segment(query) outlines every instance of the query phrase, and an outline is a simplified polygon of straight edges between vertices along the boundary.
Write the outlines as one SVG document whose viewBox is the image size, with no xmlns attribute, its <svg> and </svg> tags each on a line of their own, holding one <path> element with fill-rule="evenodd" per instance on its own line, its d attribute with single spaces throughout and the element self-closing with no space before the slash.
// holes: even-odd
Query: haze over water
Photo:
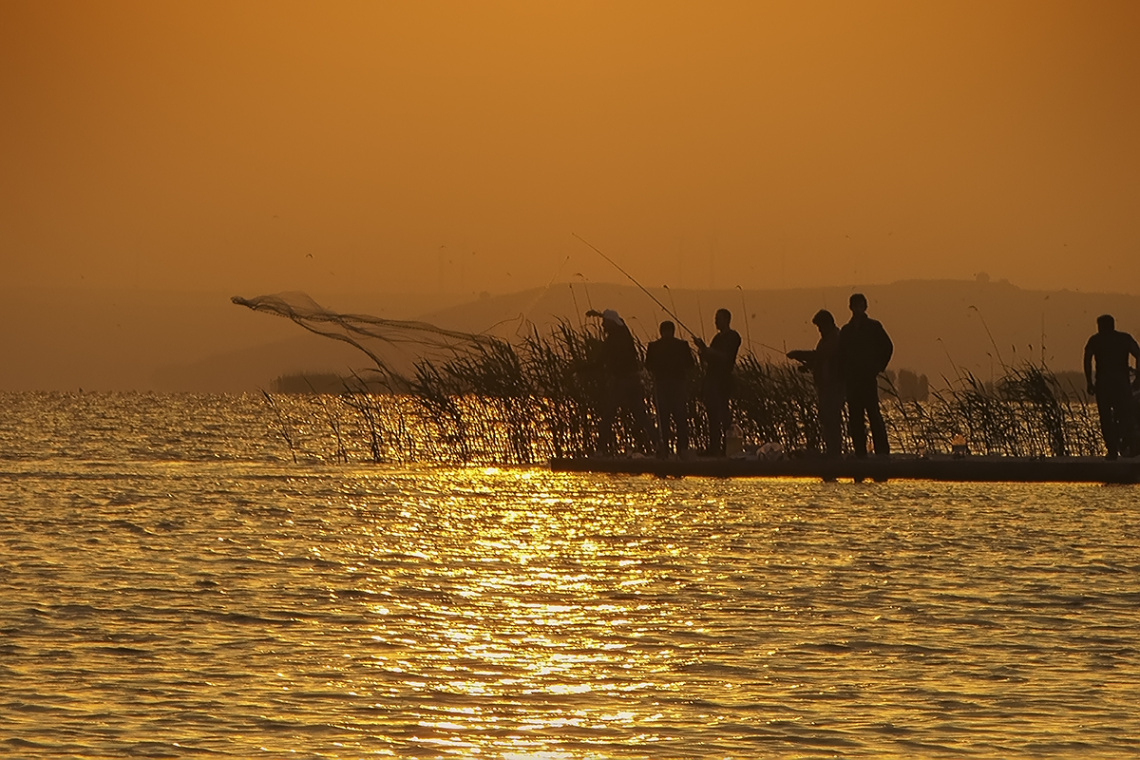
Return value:
<svg viewBox="0 0 1140 760">
<path fill-rule="evenodd" d="M 0 419 L 0 686 L 0 753 L 15 757 L 266 757 L 723 758 L 784 757 L 1131 757 L 1140 749 L 1140 671 L 1135 488 L 1079 485 L 825 484 L 812 481 L 684 480 L 556 475 L 545 470 L 298 464 L 271 434 L 270 411 L 258 397 L 7 394 Z"/>
</svg>

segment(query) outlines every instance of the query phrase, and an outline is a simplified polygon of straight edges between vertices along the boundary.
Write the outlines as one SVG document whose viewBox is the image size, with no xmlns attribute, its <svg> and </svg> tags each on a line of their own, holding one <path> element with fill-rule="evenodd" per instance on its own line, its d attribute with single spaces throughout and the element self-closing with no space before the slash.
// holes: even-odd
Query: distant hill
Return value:
<svg viewBox="0 0 1140 760">
<path fill-rule="evenodd" d="M 348 345 L 310 334 L 288 320 L 256 313 L 230 303 L 228 293 L 93 292 L 0 290 L 0 352 L 5 358 L 0 390 L 150 390 L 228 392 L 269 388 L 278 376 L 302 372 L 343 374 L 369 366 L 368 358 Z M 1094 330 L 1097 314 L 1114 313 L 1120 328 L 1140 336 L 1140 296 L 1023 290 L 1005 281 L 904 281 L 860 288 L 869 298 L 871 315 L 883 322 L 897 346 L 892 367 L 925 373 L 936 387 L 963 367 L 983 379 L 1001 374 L 1001 365 L 1044 360 L 1054 371 L 1079 370 L 1084 343 Z M 733 324 L 756 354 L 780 361 L 785 350 L 813 346 L 818 335 L 809 320 L 818 308 L 830 308 L 840 323 L 847 319 L 850 287 L 711 291 L 651 288 L 648 295 L 632 285 L 560 283 L 544 288 L 486 297 L 444 308 L 445 299 L 413 294 L 316 297 L 330 309 L 401 319 L 418 318 L 446 328 L 511 337 L 531 329 L 548 330 L 560 320 L 582 325 L 587 308 L 617 308 L 643 342 L 656 335 L 656 324 L 667 316 L 659 301 L 689 329 L 711 337 L 714 309 L 723 306 L 734 312 Z"/>
<path fill-rule="evenodd" d="M 1001 373 L 1002 364 L 1014 365 L 1031 360 L 1059 371 L 1080 369 L 1084 341 L 1095 331 L 1095 316 L 1105 312 L 1115 314 L 1119 328 L 1140 335 L 1140 297 L 1132 295 L 1023 290 L 1005 281 L 911 281 L 858 288 L 869 298 L 869 315 L 882 321 L 896 345 L 892 368 L 909 368 L 928 375 L 935 384 L 965 368 L 984 380 Z M 756 354 L 779 360 L 786 349 L 812 347 L 819 335 L 809 320 L 820 307 L 830 309 L 840 324 L 848 319 L 847 297 L 856 289 L 839 287 L 774 290 L 693 290 L 649 288 L 647 293 L 631 285 L 561 283 L 550 287 L 488 298 L 425 315 L 424 319 L 444 327 L 509 334 L 528 329 L 546 330 L 561 318 L 578 325 L 587 309 L 617 308 L 643 342 L 656 336 L 658 321 L 669 317 L 656 299 L 690 330 L 711 338 L 715 309 L 724 306 L 734 313 L 733 325 Z"/>
</svg>

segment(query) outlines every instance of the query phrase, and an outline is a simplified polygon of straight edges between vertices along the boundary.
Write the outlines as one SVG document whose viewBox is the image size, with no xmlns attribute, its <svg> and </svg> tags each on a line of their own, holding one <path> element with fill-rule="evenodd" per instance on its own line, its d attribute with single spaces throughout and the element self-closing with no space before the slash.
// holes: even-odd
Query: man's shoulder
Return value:
<svg viewBox="0 0 1140 760">
<path fill-rule="evenodd" d="M 1118 330 L 1114 330 L 1111 332 L 1105 333 L 1097 332 L 1092 334 L 1088 341 L 1088 345 L 1105 344 L 1113 344 L 1130 345 L 1136 341 L 1130 333 Z"/>
<path fill-rule="evenodd" d="M 738 351 L 743 342 L 738 332 L 730 328 L 722 333 L 718 333 L 718 348 L 732 352 Z"/>
<path fill-rule="evenodd" d="M 628 327 L 623 325 L 611 332 L 610 335 L 615 342 L 620 343 L 633 342 L 633 337 L 631 332 Z"/>
</svg>

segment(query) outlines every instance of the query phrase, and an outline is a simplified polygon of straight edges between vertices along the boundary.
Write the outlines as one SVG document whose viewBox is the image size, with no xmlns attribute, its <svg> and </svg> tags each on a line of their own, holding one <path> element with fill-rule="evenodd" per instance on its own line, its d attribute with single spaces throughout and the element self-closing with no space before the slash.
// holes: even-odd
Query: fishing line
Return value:
<svg viewBox="0 0 1140 760">
<path fill-rule="evenodd" d="M 741 304 L 746 331 L 746 337 L 748 344 L 749 352 L 752 352 L 752 340 L 750 330 L 750 322 L 746 303 L 742 287 L 738 284 L 736 287 L 740 293 Z"/>
<path fill-rule="evenodd" d="M 668 285 L 663 285 L 663 287 L 669 295 L 670 299 L 670 303 L 674 311 L 676 311 L 676 307 L 675 300 L 673 293 L 671 289 L 669 289 Z"/>
<path fill-rule="evenodd" d="M 563 261 L 556 268 L 544 289 L 538 293 L 528 306 L 524 310 L 520 315 L 520 324 L 515 334 L 517 336 L 526 323 L 534 324 L 530 317 L 532 312 L 545 295 L 549 292 L 555 281 L 565 266 L 572 259 L 568 254 Z"/>
<path fill-rule="evenodd" d="M 589 247 L 609 263 L 635 285 L 669 316 L 671 317 L 676 324 L 687 332 L 694 338 L 700 337 L 688 327 L 654 295 L 629 273 L 610 257 L 598 248 L 580 236 L 576 233 L 570 233 L 581 242 Z"/>
<path fill-rule="evenodd" d="M 695 332 L 682 322 L 673 312 L 628 272 L 609 256 L 576 233 L 570 233 L 578 240 L 592 249 L 634 284 L 671 318 L 680 327 L 694 338 L 704 338 Z M 755 344 L 772 351 L 782 353 L 786 352 L 761 342 Z M 697 298 L 698 312 L 700 316 L 702 333 L 704 332 L 703 312 L 700 307 L 699 295 Z M 747 309 L 745 304 L 745 322 L 746 332 L 751 333 L 748 321 Z M 749 334 L 749 341 L 750 351 L 753 343 Z M 741 289 L 742 304 L 744 304 L 742 287 L 736 286 Z M 669 290 L 671 299 L 673 293 Z"/>
<path fill-rule="evenodd" d="M 579 328 L 583 327 L 580 309 L 574 289 L 573 283 L 568 283 L 568 284 L 574 305 L 574 310 L 578 320 Z"/>
</svg>

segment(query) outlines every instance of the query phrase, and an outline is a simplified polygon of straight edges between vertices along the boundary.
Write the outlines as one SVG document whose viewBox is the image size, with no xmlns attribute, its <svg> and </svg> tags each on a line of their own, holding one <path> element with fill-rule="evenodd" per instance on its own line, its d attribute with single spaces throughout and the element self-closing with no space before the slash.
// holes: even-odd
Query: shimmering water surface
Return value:
<svg viewBox="0 0 1140 760">
<path fill-rule="evenodd" d="M 0 755 L 15 757 L 377 757 L 598 758 L 916 757 L 1132 757 L 1140 754 L 1140 549 L 1136 487 L 1053 485 L 870 484 L 556 475 L 542 470 L 297 464 L 268 432 L 267 409 L 257 397 L 23 395 L 0 395 Z"/>
</svg>

